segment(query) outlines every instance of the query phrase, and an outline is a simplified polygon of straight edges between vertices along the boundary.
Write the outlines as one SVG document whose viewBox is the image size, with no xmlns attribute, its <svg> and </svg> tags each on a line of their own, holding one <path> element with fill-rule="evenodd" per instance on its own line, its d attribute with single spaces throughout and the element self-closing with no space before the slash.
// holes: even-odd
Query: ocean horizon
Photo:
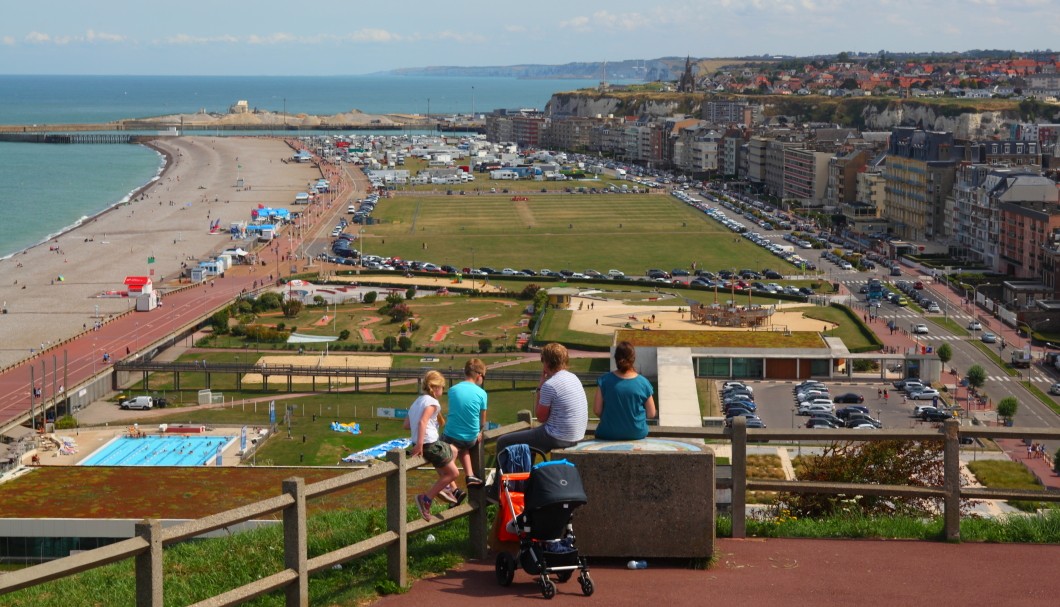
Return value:
<svg viewBox="0 0 1060 607">
<path fill-rule="evenodd" d="M 280 112 L 327 115 L 355 110 L 375 114 L 456 114 L 486 113 L 496 109 L 543 109 L 553 94 L 594 85 L 588 80 L 527 80 L 508 78 L 425 77 L 388 75 L 307 77 L 299 76 L 240 77 L 190 76 L 64 76 L 0 75 L 0 124 L 13 125 L 103 123 L 115 120 L 204 111 L 222 113 L 239 100 L 246 100 L 251 108 Z M 131 193 L 157 178 L 163 158 L 152 149 L 135 145 L 79 145 L 0 143 L 0 203 L 10 221 L 0 222 L 0 260 L 43 242 L 128 199 Z"/>
</svg>

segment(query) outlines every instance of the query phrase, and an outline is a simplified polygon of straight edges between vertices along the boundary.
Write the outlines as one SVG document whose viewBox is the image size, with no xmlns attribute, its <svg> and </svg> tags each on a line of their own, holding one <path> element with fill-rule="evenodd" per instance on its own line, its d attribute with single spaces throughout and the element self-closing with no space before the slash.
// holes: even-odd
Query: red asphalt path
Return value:
<svg viewBox="0 0 1060 607">
<path fill-rule="evenodd" d="M 502 587 L 495 581 L 493 561 L 469 562 L 436 578 L 416 581 L 408 593 L 381 598 L 373 604 L 377 607 L 467 607 L 504 605 L 528 601 L 552 605 L 660 606 L 671 607 L 722 605 L 729 607 L 913 606 L 952 607 L 975 605 L 1002 605 L 1006 607 L 1054 607 L 1060 599 L 1060 578 L 1057 574 L 1060 545 L 949 543 L 917 541 L 780 539 L 720 539 L 717 543 L 717 563 L 708 570 L 691 570 L 679 562 L 650 561 L 647 570 L 627 570 L 623 562 L 588 560 L 595 591 L 592 597 L 584 597 L 575 578 L 559 586 L 554 600 L 544 601 L 532 577 L 520 570 L 509 588 Z"/>
</svg>

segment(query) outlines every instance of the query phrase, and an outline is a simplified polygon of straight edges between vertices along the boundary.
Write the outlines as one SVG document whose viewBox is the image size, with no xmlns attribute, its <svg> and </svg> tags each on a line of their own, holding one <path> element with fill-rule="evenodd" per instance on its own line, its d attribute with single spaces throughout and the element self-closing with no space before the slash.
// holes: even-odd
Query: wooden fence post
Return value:
<svg viewBox="0 0 1060 607">
<path fill-rule="evenodd" d="M 145 539 L 149 545 L 148 550 L 135 556 L 135 581 L 136 603 L 137 607 L 163 607 L 163 554 L 162 529 L 160 521 L 156 519 L 148 519 L 135 524 L 134 529 L 136 536 Z"/>
<path fill-rule="evenodd" d="M 744 538 L 746 534 L 746 489 L 747 437 L 746 418 L 742 416 L 734 416 L 732 420 L 731 458 L 732 478 L 732 493 L 731 497 L 732 509 L 732 538 Z"/>
<path fill-rule="evenodd" d="M 408 585 L 407 572 L 407 482 L 406 455 L 404 450 L 396 449 L 387 453 L 387 460 L 396 465 L 398 469 L 396 473 L 387 476 L 386 487 L 386 507 L 387 529 L 398 536 L 397 541 L 387 546 L 387 561 L 388 578 L 400 587 L 404 588 Z"/>
<path fill-rule="evenodd" d="M 298 576 L 295 582 L 285 587 L 286 607 L 309 607 L 308 588 L 309 580 L 307 548 L 307 515 L 304 479 L 295 477 L 282 481 L 282 492 L 294 497 L 294 504 L 283 511 L 284 556 L 286 568 L 295 571 Z"/>
<path fill-rule="evenodd" d="M 959 432 L 959 421 L 955 419 L 949 419 L 943 425 L 945 438 L 944 449 L 944 522 L 946 538 L 949 541 L 960 541 L 960 467 L 959 452 L 960 448 L 958 430 Z"/>
<path fill-rule="evenodd" d="M 469 536 L 473 558 L 484 559 L 488 556 L 488 527 L 487 504 L 485 497 L 485 492 L 483 488 L 469 490 L 469 500 L 474 509 L 468 516 Z M 481 478 L 486 478 L 487 474 L 485 467 L 485 454 L 483 441 L 479 440 L 471 450 L 472 466 L 473 470 L 478 470 Z M 467 471 L 467 474 L 474 474 L 474 471 Z M 495 482 L 499 482 L 498 478 Z"/>
</svg>

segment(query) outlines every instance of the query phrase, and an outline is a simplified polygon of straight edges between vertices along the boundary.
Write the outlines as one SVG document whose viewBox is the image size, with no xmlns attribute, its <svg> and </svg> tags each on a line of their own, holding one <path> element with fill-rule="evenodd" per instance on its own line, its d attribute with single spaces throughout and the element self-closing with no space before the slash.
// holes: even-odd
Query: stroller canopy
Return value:
<svg viewBox="0 0 1060 607">
<path fill-rule="evenodd" d="M 531 511 L 557 503 L 568 503 L 572 505 L 582 505 L 586 503 L 587 499 L 581 479 L 576 467 L 566 460 L 556 460 L 537 464 L 531 469 L 530 476 L 525 496 L 525 511 Z"/>
</svg>

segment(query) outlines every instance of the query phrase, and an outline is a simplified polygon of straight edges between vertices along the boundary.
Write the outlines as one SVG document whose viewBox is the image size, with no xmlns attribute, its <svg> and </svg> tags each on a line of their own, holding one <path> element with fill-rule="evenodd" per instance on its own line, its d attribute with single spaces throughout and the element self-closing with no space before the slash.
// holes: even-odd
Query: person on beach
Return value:
<svg viewBox="0 0 1060 607">
<path fill-rule="evenodd" d="M 598 387 L 593 406 L 595 415 L 599 416 L 600 421 L 595 431 L 595 438 L 605 440 L 639 440 L 648 435 L 647 419 L 656 417 L 657 411 L 653 395 L 654 391 L 652 384 L 634 369 L 636 354 L 634 346 L 628 340 L 617 344 L 614 355 L 616 370 L 600 377 L 597 382 Z"/>
<path fill-rule="evenodd" d="M 457 449 L 457 456 L 460 460 L 466 476 L 466 483 L 469 488 L 483 486 L 483 480 L 475 475 L 471 459 L 471 451 L 481 439 L 486 423 L 488 397 L 486 391 L 481 387 L 486 373 L 485 363 L 476 357 L 467 361 L 464 368 L 465 380 L 451 387 L 448 392 L 449 421 L 443 433 L 443 440 Z"/>
<path fill-rule="evenodd" d="M 441 407 L 438 399 L 445 387 L 445 378 L 439 371 L 431 370 L 426 373 L 421 382 L 421 395 L 412 403 L 403 426 L 411 432 L 410 438 L 413 442 L 410 456 L 421 456 L 436 469 L 439 479 L 424 493 L 418 494 L 414 500 L 424 520 L 430 520 L 433 498 L 438 497 L 456 506 L 466 498 L 466 493 L 454 487 L 454 482 L 459 475 L 459 471 L 456 466 L 454 454 L 449 444 L 439 439 L 439 428 L 444 425 L 444 418 L 440 415 Z"/>
<path fill-rule="evenodd" d="M 550 343 L 542 348 L 541 359 L 543 367 L 541 379 L 536 394 L 535 414 L 540 426 L 503 435 L 497 440 L 497 452 L 503 451 L 508 445 L 525 444 L 544 452 L 571 447 L 584 438 L 588 420 L 588 404 L 585 392 L 578 377 L 568 370 L 569 356 L 566 347 L 557 343 Z"/>
</svg>

